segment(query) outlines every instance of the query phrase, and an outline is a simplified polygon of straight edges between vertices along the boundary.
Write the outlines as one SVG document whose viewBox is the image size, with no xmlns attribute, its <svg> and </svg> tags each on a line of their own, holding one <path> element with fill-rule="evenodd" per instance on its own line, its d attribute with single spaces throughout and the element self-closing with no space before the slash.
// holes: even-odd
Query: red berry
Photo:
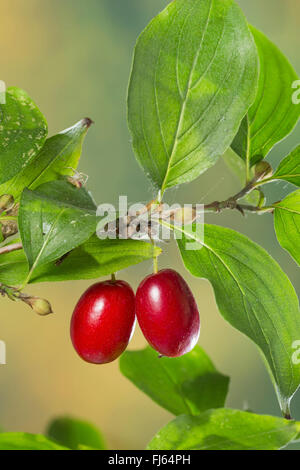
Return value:
<svg viewBox="0 0 300 470">
<path fill-rule="evenodd" d="M 135 295 L 129 284 L 123 281 L 106 281 L 91 286 L 81 297 L 74 310 L 71 322 L 71 338 L 75 349 L 81 358 L 88 362 L 96 364 L 102 364 L 112 362 L 122 354 L 126 348 L 132 336 L 135 324 Z"/>
<path fill-rule="evenodd" d="M 198 309 L 192 293 L 184 279 L 175 271 L 170 269 L 166 269 L 147 277 L 139 286 L 136 296 L 136 312 L 139 324 L 143 333 L 149 344 L 163 356 L 176 357 L 186 354 L 193 349 L 198 340 L 200 332 L 200 319 Z"/>
</svg>

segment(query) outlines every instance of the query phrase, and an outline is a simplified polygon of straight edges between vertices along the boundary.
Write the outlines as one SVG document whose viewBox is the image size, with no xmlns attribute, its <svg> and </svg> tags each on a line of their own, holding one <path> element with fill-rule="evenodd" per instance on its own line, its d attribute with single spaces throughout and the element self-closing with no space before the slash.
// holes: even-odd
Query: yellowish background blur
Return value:
<svg viewBox="0 0 300 470">
<path fill-rule="evenodd" d="M 151 189 L 133 157 L 127 129 L 125 99 L 133 46 L 138 35 L 152 17 L 167 4 L 165 0 L 7 0 L 1 2 L 0 55 L 1 61 L 1 78 L 9 85 L 19 86 L 27 90 L 39 105 L 49 122 L 50 135 L 67 127 L 85 116 L 91 117 L 96 124 L 91 130 L 86 143 L 80 169 L 90 175 L 89 186 L 98 202 L 117 202 L 119 194 L 127 194 L 130 202 L 147 201 L 152 197 Z M 130 384 L 119 372 L 117 363 L 98 367 L 83 363 L 72 349 L 69 337 L 69 321 L 75 302 L 90 282 L 74 282 L 51 285 L 37 285 L 28 290 L 52 300 L 56 315 L 49 318 L 39 318 L 24 306 L 1 298 L 0 337 L 7 345 L 7 366 L 0 366 L 0 425 L 3 429 L 33 432 L 42 432 L 51 417 L 67 413 L 90 420 L 101 428 L 111 449 L 134 449 L 143 448 L 155 432 L 168 421 L 171 417 Z M 229 401 L 231 407 L 249 406 L 255 412 L 280 414 L 275 395 L 256 348 L 244 337 L 229 326 L 218 314 L 211 288 L 207 282 L 193 278 L 184 270 L 174 245 L 164 245 L 169 254 L 161 259 L 161 266 L 173 266 L 183 273 L 196 296 L 202 318 L 201 344 L 211 356 L 220 370 L 232 377 Z M 287 55 L 299 73 L 300 67 L 299 34 L 300 0 L 239 0 L 250 22 L 265 32 Z M 227 213 L 207 220 L 240 230 L 264 246 L 282 265 L 300 293 L 299 272 L 294 262 L 278 247 L 272 225 L 272 216 L 249 216 L 245 220 L 239 214 Z M 229 196 L 240 187 L 221 161 L 194 183 L 169 192 L 169 202 L 208 202 Z M 287 141 L 277 146 L 269 160 L 275 165 L 299 140 L 299 126 Z M 122 272 L 121 277 L 130 281 L 135 288 L 140 280 L 151 271 L 151 262 Z M 272 189 L 268 188 L 270 198 L 278 199 L 280 187 L 287 193 L 291 188 L 281 184 Z M 145 342 L 138 331 L 129 347 L 136 349 L 144 346 Z M 293 403 L 293 415 L 300 420 L 300 393 Z"/>
</svg>

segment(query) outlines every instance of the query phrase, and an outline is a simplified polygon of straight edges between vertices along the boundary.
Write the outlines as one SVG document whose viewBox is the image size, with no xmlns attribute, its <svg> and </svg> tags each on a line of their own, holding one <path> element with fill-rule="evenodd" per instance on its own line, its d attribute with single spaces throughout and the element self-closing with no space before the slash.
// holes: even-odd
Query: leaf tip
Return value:
<svg viewBox="0 0 300 470">
<path fill-rule="evenodd" d="M 82 124 L 84 128 L 85 126 L 88 130 L 94 123 L 95 122 L 91 119 L 87 117 L 83 119 L 82 120 Z"/>
</svg>

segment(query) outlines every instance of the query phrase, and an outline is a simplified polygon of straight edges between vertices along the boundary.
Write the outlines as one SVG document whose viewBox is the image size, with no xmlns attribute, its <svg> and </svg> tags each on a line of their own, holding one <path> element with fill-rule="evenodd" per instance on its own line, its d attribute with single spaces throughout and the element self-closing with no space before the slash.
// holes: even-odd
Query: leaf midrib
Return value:
<svg viewBox="0 0 300 470">
<path fill-rule="evenodd" d="M 272 207 L 276 208 L 274 209 L 276 210 L 278 209 L 287 211 L 288 212 L 293 213 L 297 215 L 300 215 L 300 212 L 296 211 L 298 210 L 295 210 L 285 207 L 278 205 Z"/>
<path fill-rule="evenodd" d="M 50 163 L 46 165 L 46 166 L 37 177 L 35 177 L 33 181 L 30 183 L 29 187 L 32 187 L 33 184 L 43 176 L 46 171 L 48 171 L 51 166 L 55 164 L 56 161 L 60 158 L 63 153 L 65 153 L 70 146 L 73 145 L 76 140 L 75 138 L 71 138 L 70 140 L 60 151 L 51 161 Z M 42 148 L 40 154 L 43 150 L 43 148 Z M 60 134 L 58 135 L 62 135 L 64 134 Z"/>
<path fill-rule="evenodd" d="M 35 260 L 30 269 L 29 276 L 30 276 L 38 265 L 39 261 L 40 260 L 43 253 L 52 234 L 54 229 L 58 222 L 61 217 L 66 210 L 67 209 L 62 209 L 57 215 L 49 231 L 44 239 L 43 243 Z"/>
<path fill-rule="evenodd" d="M 166 186 L 168 176 L 177 146 L 179 134 L 182 124 L 183 117 L 185 112 L 187 102 L 190 89 L 192 83 L 192 79 L 193 75 L 202 47 L 204 39 L 211 16 L 212 8 L 214 0 L 210 0 L 210 6 L 203 33 L 201 39 L 199 46 L 195 55 L 193 63 L 190 72 L 185 92 L 182 100 L 180 113 L 175 132 L 174 139 L 172 146 L 168 164 L 164 180 L 163 181 L 161 189 L 162 195 L 167 187 Z M 192 9 L 187 17 L 190 17 L 194 9 Z"/>
</svg>

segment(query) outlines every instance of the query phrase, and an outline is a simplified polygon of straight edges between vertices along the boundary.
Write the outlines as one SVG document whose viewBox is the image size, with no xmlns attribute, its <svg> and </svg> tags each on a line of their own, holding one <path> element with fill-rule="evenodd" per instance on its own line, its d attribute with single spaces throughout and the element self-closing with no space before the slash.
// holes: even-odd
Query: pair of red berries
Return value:
<svg viewBox="0 0 300 470">
<path fill-rule="evenodd" d="M 75 349 L 81 358 L 90 363 L 101 364 L 112 362 L 124 352 L 133 334 L 136 316 L 142 331 L 149 344 L 163 356 L 174 357 L 182 356 L 192 350 L 198 341 L 200 330 L 200 318 L 196 303 L 191 291 L 183 278 L 175 270 L 167 269 L 147 277 L 140 285 L 135 296 L 133 291 L 127 282 L 112 280 L 98 283 L 92 286 L 83 294 L 75 308 L 71 323 L 71 338 Z"/>
</svg>

